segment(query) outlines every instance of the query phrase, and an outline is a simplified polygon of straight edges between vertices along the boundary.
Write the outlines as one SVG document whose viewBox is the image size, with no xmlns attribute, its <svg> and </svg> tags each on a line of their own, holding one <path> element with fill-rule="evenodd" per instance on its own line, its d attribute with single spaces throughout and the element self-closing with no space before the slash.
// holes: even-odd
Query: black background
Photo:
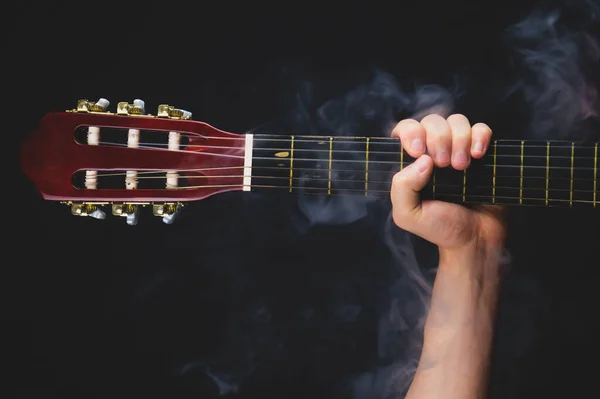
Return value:
<svg viewBox="0 0 600 399">
<path fill-rule="evenodd" d="M 351 224 L 310 226 L 294 199 L 227 193 L 190 205 L 172 227 L 146 214 L 135 229 L 110 216 L 104 221 L 72 217 L 67 207 L 43 201 L 15 162 L 5 190 L 8 243 L 3 264 L 11 329 L 9 366 L 12 397 L 217 397 L 219 390 L 200 363 L 234 376 L 239 389 L 229 397 L 352 397 L 348 388 L 356 377 L 391 362 L 404 362 L 395 351 L 381 354 L 382 322 L 393 296 L 403 301 L 404 293 L 389 294 L 389 286 L 402 272 L 381 238 L 389 204 L 374 205 L 363 218 Z M 501 42 L 504 31 L 534 7 L 534 3 L 420 1 L 375 4 L 319 3 L 248 4 L 195 2 L 185 4 L 24 2 L 5 10 L 4 60 L 6 140 L 10 143 L 9 160 L 16 160 L 19 145 L 47 111 L 73 108 L 79 98 L 107 97 L 112 105 L 142 97 L 151 111 L 162 102 L 193 111 L 194 118 L 239 134 L 275 120 L 287 130 L 311 130 L 311 124 L 297 113 L 299 82 L 309 82 L 314 92 L 312 107 L 368 81 L 373 68 L 384 69 L 406 85 L 425 83 L 452 85 L 457 73 L 466 78 L 467 96 L 456 107 L 475 121 L 489 122 L 498 137 L 527 137 L 529 112 L 522 99 L 497 101 L 505 83 L 511 81 L 511 58 Z M 513 209 L 510 217 L 512 264 L 503 292 L 490 397 L 506 398 L 573 397 L 595 389 L 595 367 L 587 365 L 596 350 L 597 274 L 600 225 L 597 210 Z M 431 266 L 435 248 L 419 242 L 423 267 Z M 382 398 L 380 382 L 359 397 Z M 400 330 L 393 336 L 401 345 L 406 338 Z"/>
</svg>

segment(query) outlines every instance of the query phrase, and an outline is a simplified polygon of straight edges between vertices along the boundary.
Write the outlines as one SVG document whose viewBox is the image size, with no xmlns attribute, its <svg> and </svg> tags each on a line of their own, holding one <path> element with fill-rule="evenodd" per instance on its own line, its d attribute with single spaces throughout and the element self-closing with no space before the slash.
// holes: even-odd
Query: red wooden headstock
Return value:
<svg viewBox="0 0 600 399">
<path fill-rule="evenodd" d="M 99 211 L 99 205 L 111 204 L 114 215 L 127 216 L 130 224 L 135 224 L 138 205 L 152 205 L 156 216 L 172 216 L 182 202 L 196 201 L 218 193 L 243 189 L 243 177 L 245 136 L 222 131 L 202 122 L 190 120 L 190 113 L 165 105 L 159 106 L 157 115 L 144 114 L 144 103 L 137 99 L 133 104 L 119 103 L 115 113 L 107 112 L 108 101 L 102 99 L 96 103 L 80 100 L 76 109 L 64 112 L 55 112 L 45 115 L 37 130 L 22 145 L 21 162 L 24 172 L 34 183 L 44 199 L 65 202 L 71 206 L 73 214 L 103 217 L 103 212 Z"/>
</svg>

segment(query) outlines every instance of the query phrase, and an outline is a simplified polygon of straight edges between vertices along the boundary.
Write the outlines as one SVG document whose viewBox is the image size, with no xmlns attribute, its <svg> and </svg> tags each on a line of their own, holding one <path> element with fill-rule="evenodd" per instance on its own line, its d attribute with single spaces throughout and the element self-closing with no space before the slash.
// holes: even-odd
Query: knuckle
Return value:
<svg viewBox="0 0 600 399">
<path fill-rule="evenodd" d="M 466 130 L 457 130 L 452 132 L 452 138 L 453 142 L 458 143 L 464 143 L 471 139 L 472 135 L 472 131 L 464 129 Z"/>
<path fill-rule="evenodd" d="M 469 119 L 463 114 L 457 113 L 450 115 L 447 119 L 448 123 L 453 124 L 466 124 L 470 125 Z"/>
<path fill-rule="evenodd" d="M 483 123 L 476 123 L 472 128 L 473 135 L 478 135 L 476 136 L 487 138 L 487 137 L 491 137 L 492 133 L 491 129 L 490 128 L 487 124 Z"/>
<path fill-rule="evenodd" d="M 397 124 L 394 128 L 392 132 L 392 136 L 399 137 L 405 137 L 417 133 L 420 129 L 420 123 L 413 119 L 404 119 Z"/>
<path fill-rule="evenodd" d="M 392 179 L 392 190 L 395 191 L 399 189 L 403 189 L 407 184 L 409 179 L 408 178 L 407 174 L 402 172 L 399 172 L 394 175 Z"/>
<path fill-rule="evenodd" d="M 452 134 L 450 127 L 446 120 L 440 117 L 436 117 L 431 119 L 426 122 L 422 122 L 426 128 L 426 133 L 429 140 L 438 142 L 441 141 L 446 142 L 451 138 Z"/>
<path fill-rule="evenodd" d="M 422 119 L 421 122 L 425 124 L 438 123 L 441 121 L 445 121 L 445 117 L 444 119 L 441 115 L 434 113 L 430 114 L 429 114 Z"/>
</svg>

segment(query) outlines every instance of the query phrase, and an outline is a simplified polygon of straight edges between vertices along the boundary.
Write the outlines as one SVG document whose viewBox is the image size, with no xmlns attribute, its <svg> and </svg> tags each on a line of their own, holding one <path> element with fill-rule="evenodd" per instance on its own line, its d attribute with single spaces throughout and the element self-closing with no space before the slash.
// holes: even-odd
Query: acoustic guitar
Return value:
<svg viewBox="0 0 600 399">
<path fill-rule="evenodd" d="M 392 176 L 415 160 L 402 149 L 398 139 L 387 137 L 360 137 L 259 134 L 239 134 L 227 132 L 200 121 L 192 120 L 190 112 L 165 104 L 158 105 L 156 115 L 146 113 L 144 101 L 119 102 L 114 113 L 109 110 L 109 101 L 102 99 L 92 102 L 82 98 L 74 109 L 48 113 L 21 147 L 21 162 L 23 170 L 44 199 L 68 204 L 73 215 L 104 219 L 107 211 L 126 220 L 129 225 L 136 225 L 143 208 L 147 207 L 166 224 L 171 224 L 185 204 L 230 191 L 258 191 L 281 192 L 302 195 L 347 195 L 388 198 Z M 531 140 L 494 140 L 484 158 L 475 160 L 466 171 L 458 171 L 450 168 L 437 168 L 422 195 L 427 198 L 457 203 L 468 203 L 553 207 L 596 207 L 600 205 L 598 192 L 599 154 L 598 143 Z"/>
</svg>

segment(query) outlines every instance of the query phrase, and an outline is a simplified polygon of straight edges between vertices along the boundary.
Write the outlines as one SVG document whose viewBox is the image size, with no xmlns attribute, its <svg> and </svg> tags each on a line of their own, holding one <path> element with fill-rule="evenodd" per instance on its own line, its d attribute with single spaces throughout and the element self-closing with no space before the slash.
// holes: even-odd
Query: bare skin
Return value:
<svg viewBox="0 0 600 399">
<path fill-rule="evenodd" d="M 420 362 L 406 399 L 436 398 L 453 399 L 483 399 L 486 395 L 495 315 L 500 287 L 501 257 L 506 231 L 502 216 L 502 207 L 491 206 L 469 209 L 464 206 L 437 201 L 420 201 L 419 192 L 430 179 L 434 166 L 463 170 L 469 167 L 472 158 L 482 158 L 491 144 L 492 130 L 482 122 L 472 125 L 465 116 L 458 114 L 446 118 L 433 114 L 418 121 L 410 119 L 401 121 L 393 130 L 392 136 L 400 138 L 404 150 L 418 160 L 394 176 L 391 194 L 393 208 L 393 219 L 396 225 L 439 246 L 440 262 L 433 289 L 430 309 L 424 331 L 424 341 Z"/>
</svg>

